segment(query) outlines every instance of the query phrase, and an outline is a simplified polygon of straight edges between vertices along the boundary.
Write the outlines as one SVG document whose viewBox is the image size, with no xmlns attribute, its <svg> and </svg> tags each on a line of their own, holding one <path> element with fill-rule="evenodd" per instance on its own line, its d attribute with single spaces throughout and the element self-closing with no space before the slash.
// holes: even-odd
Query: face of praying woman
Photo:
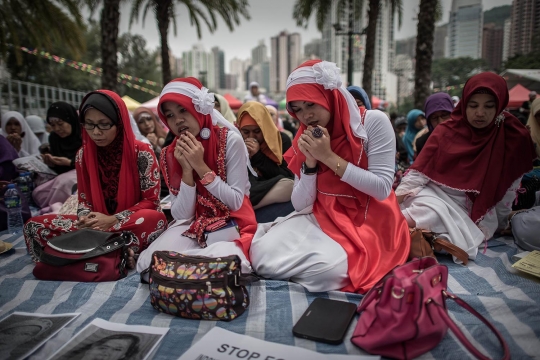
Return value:
<svg viewBox="0 0 540 360">
<path fill-rule="evenodd" d="M 72 125 L 67 122 L 62 120 L 62 119 L 54 117 L 50 117 L 48 120 L 48 123 L 51 127 L 52 131 L 62 138 L 65 138 L 72 134 Z"/>
<path fill-rule="evenodd" d="M 16 134 L 14 133 L 21 135 L 22 131 L 22 127 L 19 121 L 15 118 L 10 118 L 12 119 L 9 119 L 6 125 L 6 130 L 7 134 Z"/>
<path fill-rule="evenodd" d="M 116 360 L 121 359 L 125 356 L 131 345 L 132 340 L 128 339 L 111 339 L 103 343 L 94 345 L 86 351 L 84 355 L 83 360 Z"/>
<path fill-rule="evenodd" d="M 288 104 L 297 117 L 301 123 L 305 125 L 314 127 L 318 126 L 325 127 L 327 126 L 331 119 L 331 113 L 322 106 L 318 104 L 310 102 L 304 101 L 298 100 L 300 101 L 292 101 Z"/>
<path fill-rule="evenodd" d="M 423 115 L 419 115 L 415 123 L 415 128 L 419 130 L 424 128 L 426 125 L 426 119 Z"/>
<path fill-rule="evenodd" d="M 104 114 L 98 110 L 94 108 L 90 108 L 85 112 L 83 125 L 88 134 L 97 146 L 103 147 L 107 146 L 112 143 L 116 136 L 117 132 L 117 127 L 113 123 L 111 119 Z"/>
<path fill-rule="evenodd" d="M 259 144 L 263 144 L 264 142 L 264 137 L 261 130 L 259 126 L 253 125 L 246 125 L 241 128 L 241 133 L 244 140 L 249 139 L 256 139 Z"/>
<path fill-rule="evenodd" d="M 137 125 L 143 136 L 145 136 L 151 133 L 155 133 L 155 124 L 153 118 L 150 114 L 146 113 L 141 113 L 143 114 L 140 114 L 137 120 Z"/>
<path fill-rule="evenodd" d="M 199 123 L 195 117 L 186 109 L 180 105 L 176 103 L 171 101 L 163 102 L 162 110 L 167 120 L 168 125 L 175 135 L 178 136 L 189 131 L 193 136 L 197 136 L 201 130 Z"/>
<path fill-rule="evenodd" d="M 496 100 L 494 96 L 490 94 L 473 94 L 467 104 L 466 113 L 467 119 L 470 125 L 477 129 L 481 129 L 489 126 L 496 116 L 497 108 Z"/>
</svg>

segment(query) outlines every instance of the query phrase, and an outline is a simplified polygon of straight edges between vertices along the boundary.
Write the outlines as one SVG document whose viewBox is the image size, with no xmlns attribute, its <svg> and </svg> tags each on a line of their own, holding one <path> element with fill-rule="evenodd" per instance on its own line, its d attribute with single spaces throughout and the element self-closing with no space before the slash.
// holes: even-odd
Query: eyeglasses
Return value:
<svg viewBox="0 0 540 360">
<path fill-rule="evenodd" d="M 451 115 L 450 113 L 446 113 L 448 114 L 444 114 L 437 116 L 430 116 L 430 121 L 436 121 L 440 119 L 442 121 L 444 121 L 450 119 Z"/>
<path fill-rule="evenodd" d="M 83 127 L 87 130 L 93 130 L 97 127 L 100 130 L 108 130 L 112 128 L 116 124 L 108 123 L 98 123 L 100 124 L 86 123 L 86 121 L 83 125 Z"/>
</svg>

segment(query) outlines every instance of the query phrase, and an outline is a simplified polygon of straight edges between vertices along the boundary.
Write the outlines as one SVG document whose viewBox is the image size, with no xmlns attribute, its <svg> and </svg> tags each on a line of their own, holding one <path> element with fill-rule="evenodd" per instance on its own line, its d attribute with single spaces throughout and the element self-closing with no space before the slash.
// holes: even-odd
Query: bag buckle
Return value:
<svg viewBox="0 0 540 360">
<path fill-rule="evenodd" d="M 445 296 L 453 299 L 457 299 L 456 298 L 453 294 L 449 293 L 445 290 L 442 291 L 443 295 L 445 295 Z"/>
<path fill-rule="evenodd" d="M 241 285 L 238 283 L 238 275 L 235 275 L 234 278 L 234 285 L 238 287 L 239 286 Z"/>
<path fill-rule="evenodd" d="M 395 288 L 392 288 L 391 294 L 393 298 L 398 299 L 400 299 L 404 297 L 405 289 L 403 288 L 399 290 L 401 290 L 399 294 L 396 294 L 394 291 Z"/>
</svg>

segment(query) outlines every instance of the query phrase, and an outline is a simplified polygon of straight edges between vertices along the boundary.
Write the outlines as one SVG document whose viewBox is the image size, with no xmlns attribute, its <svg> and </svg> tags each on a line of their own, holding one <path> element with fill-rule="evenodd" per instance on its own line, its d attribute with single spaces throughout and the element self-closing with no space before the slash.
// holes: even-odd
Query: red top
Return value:
<svg viewBox="0 0 540 360">
<path fill-rule="evenodd" d="M 348 255 L 348 273 L 351 283 L 341 290 L 352 292 L 366 292 L 394 267 L 404 263 L 409 255 L 410 238 L 407 224 L 401 212 L 393 190 L 387 199 L 379 201 L 356 189 L 339 178 L 333 170 L 320 163 L 317 178 L 317 196 L 313 208 L 313 212 L 323 232 L 342 246 Z M 331 147 L 334 152 L 345 160 L 364 169 L 368 169 L 368 160 L 363 150 L 363 140 L 355 136 L 349 124 L 350 117 L 346 100 L 338 89 L 326 90 L 321 85 L 314 83 L 294 85 L 287 89 L 287 101 L 308 101 L 321 105 L 331 113 L 332 117 L 327 126 L 331 139 Z M 284 156 L 290 168 L 297 176 L 301 178 L 300 167 L 305 158 L 298 148 L 298 138 L 307 127 L 302 123 L 292 146 Z M 308 61 L 301 66 L 311 66 L 319 61 Z M 363 107 L 360 111 L 364 122 L 366 111 Z M 291 112 L 292 117 L 297 117 Z"/>
</svg>

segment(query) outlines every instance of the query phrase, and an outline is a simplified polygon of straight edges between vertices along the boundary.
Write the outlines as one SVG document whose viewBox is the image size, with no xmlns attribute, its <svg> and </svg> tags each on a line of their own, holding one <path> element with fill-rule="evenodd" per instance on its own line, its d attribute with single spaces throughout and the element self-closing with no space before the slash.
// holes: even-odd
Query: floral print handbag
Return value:
<svg viewBox="0 0 540 360">
<path fill-rule="evenodd" d="M 237 255 L 214 258 L 199 256 L 189 256 L 170 251 L 155 251 L 152 256 L 152 264 L 141 275 L 149 274 L 150 301 L 153 307 L 161 312 L 190 319 L 205 320 L 219 320 L 230 321 L 241 315 L 249 305 L 249 297 L 245 284 L 256 276 L 241 274 L 241 260 Z"/>
</svg>

